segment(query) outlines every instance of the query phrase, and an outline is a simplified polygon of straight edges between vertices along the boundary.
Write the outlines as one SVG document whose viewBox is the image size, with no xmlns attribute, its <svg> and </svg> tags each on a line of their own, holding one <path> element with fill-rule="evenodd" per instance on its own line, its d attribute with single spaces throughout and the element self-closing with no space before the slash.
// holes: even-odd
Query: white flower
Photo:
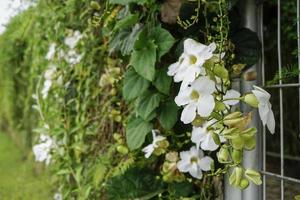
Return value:
<svg viewBox="0 0 300 200">
<path fill-rule="evenodd" d="M 54 200 L 62 200 L 62 194 L 60 193 L 55 193 L 53 197 Z"/>
<path fill-rule="evenodd" d="M 213 134 L 218 134 L 219 130 L 215 130 L 214 127 L 215 127 L 214 124 L 216 121 L 217 120 L 212 120 L 207 122 L 200 127 L 193 127 L 191 141 L 196 144 L 196 145 L 198 149 L 199 147 L 203 150 L 210 151 L 214 151 L 220 146 L 215 143 L 212 133 Z M 221 142 L 225 142 L 225 138 L 221 136 L 219 136 L 219 138 Z"/>
<path fill-rule="evenodd" d="M 54 58 L 56 50 L 56 44 L 55 43 L 51 43 L 49 47 L 49 48 L 48 52 L 45 58 L 48 60 L 52 60 Z"/>
<path fill-rule="evenodd" d="M 41 90 L 42 98 L 45 99 L 46 99 L 50 90 L 50 89 L 52 85 L 52 80 L 54 76 L 54 75 L 56 72 L 56 66 L 54 65 L 50 65 L 48 69 L 45 71 L 44 76 L 45 79 L 42 91 Z"/>
<path fill-rule="evenodd" d="M 73 35 L 70 36 L 65 38 L 65 41 L 64 41 L 67 46 L 71 49 L 74 49 L 79 41 L 82 37 L 81 33 L 79 31 L 75 31 L 73 34 Z"/>
<path fill-rule="evenodd" d="M 211 80 L 204 76 L 202 76 L 197 79 L 189 86 L 179 92 L 178 96 L 175 97 L 175 101 L 178 106 L 182 106 L 186 105 L 183 110 L 181 116 L 181 121 L 186 124 L 190 123 L 194 120 L 196 116 L 196 111 L 200 116 L 204 117 L 208 117 L 211 113 L 215 107 L 215 103 L 213 95 L 212 95 L 215 90 L 215 83 Z"/>
<path fill-rule="evenodd" d="M 194 147 L 191 147 L 190 151 L 186 151 L 180 152 L 180 158 L 181 160 L 177 163 L 177 167 L 180 172 L 189 172 L 191 176 L 195 177 L 193 178 L 201 179 L 202 177 L 202 171 L 209 171 L 211 168 L 211 163 L 214 161 L 209 156 L 205 156 L 204 158 L 204 154 L 203 151 L 196 148 L 196 146 L 192 146 Z"/>
<path fill-rule="evenodd" d="M 184 42 L 184 51 L 180 58 L 179 57 L 179 61 L 169 66 L 168 73 L 169 76 L 174 76 L 174 80 L 175 82 L 179 82 L 183 81 L 182 86 L 182 88 L 186 87 L 189 83 L 193 82 L 199 74 L 205 75 L 205 70 L 203 67 L 203 63 L 204 65 L 205 61 L 213 57 L 213 52 L 216 48 L 216 44 L 212 42 L 209 46 L 199 43 L 192 39 L 186 39 Z"/>
<path fill-rule="evenodd" d="M 50 163 L 51 157 L 50 150 L 51 152 L 52 147 L 54 144 L 52 138 L 46 135 L 42 134 L 41 136 L 40 134 L 40 144 L 37 144 L 33 146 L 33 152 L 35 156 L 35 160 L 38 162 L 44 162 L 44 160 L 47 165 Z"/>
<path fill-rule="evenodd" d="M 68 50 L 68 53 L 65 57 L 65 59 L 69 64 L 73 65 L 78 64 L 81 60 L 83 56 L 83 54 L 79 54 L 74 50 L 70 50 L 69 52 Z"/>
<path fill-rule="evenodd" d="M 238 104 L 239 102 L 239 100 L 234 100 L 240 97 L 241 95 L 238 91 L 231 89 L 230 91 L 229 89 L 223 97 L 223 100 L 225 100 L 223 103 L 228 106 L 232 106 Z M 227 99 L 231 99 L 230 100 L 226 100 Z"/>
<path fill-rule="evenodd" d="M 156 147 L 157 149 L 158 145 L 157 143 L 160 141 L 162 141 L 166 138 L 164 137 L 156 134 L 159 134 L 159 131 L 157 130 L 152 130 L 153 141 L 152 144 L 150 144 L 141 150 L 145 153 L 145 157 L 148 158 L 149 158 L 155 149 Z"/>
<path fill-rule="evenodd" d="M 42 91 L 41 90 L 42 98 L 45 99 L 46 99 L 50 90 L 50 89 L 52 85 L 52 80 L 45 80 Z"/>
<path fill-rule="evenodd" d="M 45 72 L 44 74 L 44 78 L 47 80 L 52 80 L 55 73 L 56 73 L 56 69 L 57 69 L 56 65 L 51 64 Z"/>
<path fill-rule="evenodd" d="M 258 105 L 259 114 L 262 121 L 263 125 L 267 125 L 267 126 L 269 130 L 272 134 L 275 132 L 275 120 L 273 112 L 271 108 L 272 108 L 272 106 L 269 100 L 271 96 L 270 94 L 261 88 L 257 86 L 253 86 L 254 88 L 254 90 L 252 90 L 253 95 L 254 94 L 258 101 L 259 102 Z"/>
</svg>

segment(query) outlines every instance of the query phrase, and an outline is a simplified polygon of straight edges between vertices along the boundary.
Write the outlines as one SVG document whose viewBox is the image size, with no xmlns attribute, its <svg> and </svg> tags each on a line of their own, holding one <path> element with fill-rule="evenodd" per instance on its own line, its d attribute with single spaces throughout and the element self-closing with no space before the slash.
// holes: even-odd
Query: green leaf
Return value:
<svg viewBox="0 0 300 200">
<path fill-rule="evenodd" d="M 243 28 L 236 32 L 231 39 L 235 46 L 235 51 L 236 57 L 235 62 L 238 63 L 242 63 L 247 64 L 247 68 L 257 63 L 261 55 L 261 44 L 258 37 L 256 33 L 247 28 Z"/>
<path fill-rule="evenodd" d="M 295 200 L 300 200 L 300 195 L 296 195 L 298 196 L 295 196 Z"/>
<path fill-rule="evenodd" d="M 107 184 L 108 198 L 110 200 L 131 200 L 135 199 L 142 200 L 146 200 L 151 199 L 156 196 L 163 191 L 163 182 L 155 177 L 158 175 L 149 169 L 143 169 L 134 167 L 128 170 L 122 175 L 114 177 L 109 180 Z"/>
<path fill-rule="evenodd" d="M 164 29 L 159 26 L 155 27 L 157 28 L 152 29 L 154 30 L 150 33 L 150 38 L 153 38 L 155 43 L 158 47 L 157 52 L 158 59 L 159 59 L 168 52 L 169 52 L 170 48 L 174 45 L 175 41 L 174 37 L 165 29 Z"/>
<path fill-rule="evenodd" d="M 145 92 L 148 88 L 150 84 L 150 82 L 139 75 L 137 74 L 133 68 L 129 68 L 125 74 L 123 86 L 123 91 L 122 89 L 124 99 L 127 101 L 129 101 L 137 97 L 141 94 Z"/>
<path fill-rule="evenodd" d="M 165 69 L 159 69 L 161 70 L 157 70 L 156 73 L 155 79 L 153 83 L 157 90 L 164 94 L 168 95 L 170 90 L 171 82 L 172 84 L 172 79 L 171 77 L 167 75 L 167 73 Z"/>
<path fill-rule="evenodd" d="M 126 138 L 127 144 L 131 151 L 141 147 L 145 140 L 146 135 L 152 130 L 152 124 L 140 118 L 135 118 L 128 123 L 126 129 Z"/>
<path fill-rule="evenodd" d="M 123 56 L 131 54 L 135 42 L 137 38 L 141 31 L 141 26 L 140 24 L 136 24 L 132 29 L 122 29 L 117 33 L 113 36 L 109 42 L 109 48 L 110 52 L 115 52 L 119 51 L 121 52 Z"/>
<path fill-rule="evenodd" d="M 112 4 L 116 4 L 125 5 L 132 3 L 134 3 L 141 4 L 141 5 L 147 2 L 147 0 L 112 0 L 108 1 Z"/>
<path fill-rule="evenodd" d="M 139 97 L 137 105 L 137 109 L 136 110 L 138 115 L 142 117 L 145 120 L 151 115 L 154 110 L 158 107 L 162 97 L 162 95 L 158 93 L 146 92 L 141 96 Z"/>
<path fill-rule="evenodd" d="M 163 128 L 167 129 L 167 130 L 172 128 L 174 126 L 178 119 L 178 107 L 175 103 L 174 100 L 171 100 L 162 105 L 160 109 L 161 111 L 158 118 L 160 122 L 163 127 Z"/>
<path fill-rule="evenodd" d="M 121 29 L 128 28 L 137 23 L 139 18 L 139 15 L 137 14 L 130 14 L 128 15 L 124 18 L 118 21 L 117 22 L 114 28 L 114 31 L 120 30 Z"/>
<path fill-rule="evenodd" d="M 132 65 L 138 74 L 150 81 L 153 81 L 155 76 L 155 72 L 156 52 L 156 48 L 157 48 L 153 41 L 149 41 L 144 43 L 144 47 L 142 49 L 138 50 L 134 50 L 131 57 L 130 61 L 130 65 Z"/>
<path fill-rule="evenodd" d="M 177 199 L 181 199 L 181 197 L 189 197 L 192 193 L 193 195 L 194 191 L 193 184 L 187 181 L 183 182 L 177 183 L 171 183 L 169 186 L 169 190 L 172 195 Z"/>
</svg>

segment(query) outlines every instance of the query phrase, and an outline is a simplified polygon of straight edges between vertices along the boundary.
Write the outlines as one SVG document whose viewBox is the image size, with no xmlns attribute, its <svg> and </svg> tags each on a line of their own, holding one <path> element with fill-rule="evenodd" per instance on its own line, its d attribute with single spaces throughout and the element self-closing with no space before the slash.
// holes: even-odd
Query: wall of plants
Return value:
<svg viewBox="0 0 300 200">
<path fill-rule="evenodd" d="M 250 184 L 261 184 L 260 174 L 254 169 L 245 168 L 242 164 L 243 152 L 254 150 L 255 142 L 256 127 L 250 127 L 253 112 L 243 113 L 238 106 L 242 104 L 254 110 L 258 109 L 262 121 L 273 134 L 275 125 L 274 117 L 269 101 L 270 95 L 260 87 L 255 87 L 243 95 L 232 87 L 232 82 L 239 79 L 242 72 L 257 62 L 260 56 L 260 43 L 255 33 L 241 25 L 241 17 L 236 0 L 193 0 L 188 1 L 174 0 L 157 1 L 152 0 L 41 0 L 35 2 L 34 6 L 15 17 L 7 27 L 5 33 L 0 36 L 0 106 L 1 128 L 9 131 L 15 140 L 33 150 L 37 162 L 42 162 L 52 171 L 54 184 L 55 199 L 208 199 L 222 199 L 223 189 L 223 177 L 227 175 L 233 188 L 245 189 Z"/>
</svg>

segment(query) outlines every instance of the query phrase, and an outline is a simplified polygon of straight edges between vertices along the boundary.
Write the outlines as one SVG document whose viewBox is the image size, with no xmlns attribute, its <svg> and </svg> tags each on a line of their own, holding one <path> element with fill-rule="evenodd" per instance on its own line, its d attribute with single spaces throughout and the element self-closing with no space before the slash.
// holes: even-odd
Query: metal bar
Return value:
<svg viewBox="0 0 300 200">
<path fill-rule="evenodd" d="M 267 176 L 274 177 L 281 180 L 281 181 L 284 180 L 296 183 L 299 183 L 300 185 L 300 180 L 299 180 L 295 178 L 285 176 L 281 176 L 281 175 L 269 172 L 263 171 L 259 172 Z"/>
<path fill-rule="evenodd" d="M 263 4 L 262 2 L 259 6 L 259 16 L 258 14 L 259 19 L 258 24 L 259 22 L 259 36 L 261 43 L 261 59 L 260 63 L 261 71 L 261 78 L 263 88 L 265 85 L 265 63 L 264 44 L 264 9 Z M 264 126 L 262 129 L 262 171 L 266 171 L 266 130 Z M 262 199 L 265 200 L 266 200 L 266 177 L 267 176 L 263 175 L 262 195 Z"/>
<path fill-rule="evenodd" d="M 259 28 L 258 25 L 258 20 L 259 8 L 257 4 L 256 5 L 257 0 L 246 0 L 240 1 L 241 9 L 243 16 L 243 25 L 248 28 L 255 32 L 257 32 Z M 262 137 L 261 139 L 262 134 L 257 134 L 256 137 L 257 143 L 256 148 L 252 151 L 245 151 L 244 154 L 243 164 L 245 168 L 251 168 L 259 170 L 261 169 L 262 161 L 262 148 L 261 150 L 262 144 Z M 254 185 L 255 184 L 250 184 L 250 186 L 242 192 L 242 200 L 262 200 L 262 187 Z M 253 81 L 249 81 L 241 80 L 241 93 L 245 93 L 250 91 L 253 89 L 253 85 L 261 85 L 261 73 L 257 73 L 258 75 L 257 80 Z M 257 127 L 259 133 L 262 129 L 257 110 L 253 114 L 253 119 L 250 126 Z M 249 112 L 250 108 L 242 103 L 241 110 L 244 112 Z M 250 67 L 249 71 L 254 71 L 258 72 L 259 64 Z"/>
<path fill-rule="evenodd" d="M 283 127 L 283 90 L 280 86 L 279 90 L 280 106 L 280 174 L 283 178 L 284 174 L 284 137 L 283 132 L 284 134 Z M 278 61 L 278 68 L 280 76 L 281 78 L 282 67 L 281 48 L 281 0 L 278 0 L 277 15 L 277 41 Z M 282 179 L 280 180 L 281 184 L 281 200 L 284 200 L 284 179 Z M 282 81 L 280 78 L 279 83 L 279 85 L 282 85 Z"/>
<path fill-rule="evenodd" d="M 287 88 L 296 87 L 300 87 L 300 83 L 291 83 L 289 84 L 283 84 L 269 85 L 263 87 L 265 88 Z"/>
<path fill-rule="evenodd" d="M 289 155 L 285 155 L 284 159 L 286 160 L 299 161 L 300 163 L 300 157 Z M 266 152 L 266 155 L 269 156 L 277 158 L 280 158 L 281 155 L 277 153 L 271 152 Z"/>
<path fill-rule="evenodd" d="M 297 52 L 298 60 L 298 68 L 300 71 L 300 57 L 299 53 L 300 53 L 299 51 L 300 47 L 300 20 L 299 22 L 300 18 L 300 1 L 298 0 L 297 1 L 297 50 L 298 54 Z M 298 89 L 298 121 L 299 119 L 298 123 L 299 129 L 300 131 L 300 87 Z M 300 76 L 300 75 L 299 73 L 298 80 L 300 86 Z"/>
</svg>

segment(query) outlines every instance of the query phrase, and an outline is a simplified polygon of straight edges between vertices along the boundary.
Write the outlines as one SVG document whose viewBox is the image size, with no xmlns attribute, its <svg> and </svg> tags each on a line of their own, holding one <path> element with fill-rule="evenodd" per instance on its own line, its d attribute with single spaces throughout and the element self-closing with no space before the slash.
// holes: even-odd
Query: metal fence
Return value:
<svg viewBox="0 0 300 200">
<path fill-rule="evenodd" d="M 266 76 L 270 70 L 266 66 L 265 26 L 264 13 L 264 4 L 268 1 L 256 0 L 243 0 L 240 8 L 243 15 L 243 21 L 244 25 L 252 30 L 257 32 L 262 43 L 262 58 L 260 62 L 248 70 L 257 72 L 257 80 L 251 82 L 242 80 L 238 82 L 234 83 L 234 87 L 240 89 L 243 93 L 251 90 L 253 85 L 260 85 L 272 93 L 272 98 L 278 99 L 273 104 L 273 109 L 276 109 L 276 123 L 277 123 L 275 135 L 270 136 L 276 138 L 277 144 L 272 146 L 278 146 L 279 151 L 268 151 L 268 147 L 275 139 L 268 140 L 268 134 L 265 128 L 262 127 L 259 119 L 257 113 L 254 114 L 253 124 L 258 128 L 257 141 L 257 146 L 255 150 L 251 152 L 245 152 L 244 161 L 244 167 L 259 169 L 263 176 L 263 182 L 262 186 L 256 186 L 252 185 L 247 189 L 243 191 L 233 188 L 228 184 L 228 180 L 225 180 L 225 200 L 293 200 L 295 195 L 300 193 L 300 167 L 296 170 L 299 176 L 297 178 L 287 175 L 287 172 L 291 166 L 286 165 L 286 160 L 291 160 L 300 164 L 300 156 L 290 155 L 285 152 L 285 147 L 289 145 L 285 139 L 289 133 L 285 128 L 285 123 L 289 120 L 285 116 L 292 112 L 297 112 L 297 120 L 293 123 L 297 123 L 298 130 L 293 130 L 298 136 L 300 123 L 300 74 L 296 81 L 287 83 L 279 78 L 278 83 L 266 84 Z M 275 30 L 276 36 L 276 45 L 277 55 L 273 55 L 276 60 L 277 69 L 280 75 L 284 67 L 282 59 L 282 25 L 283 21 L 282 14 L 282 2 L 287 0 L 277 0 L 275 10 L 273 10 L 276 19 L 276 26 Z M 295 20 L 295 33 L 298 51 L 295 56 L 297 58 L 296 65 L 300 71 L 300 56 L 299 52 L 300 46 L 300 0 L 294 0 L 296 16 L 293 16 Z M 284 89 L 293 88 L 294 100 L 296 99 L 298 105 L 295 107 L 283 104 L 288 102 L 289 96 L 284 96 Z M 268 165 L 275 165 L 278 164 L 277 170 L 269 169 Z M 247 111 L 245 106 L 240 109 Z M 284 106 L 289 108 L 285 110 Z M 297 148 L 300 149 L 300 144 Z M 291 192 L 291 187 L 294 191 Z M 278 160 L 273 162 L 273 160 Z"/>
</svg>

